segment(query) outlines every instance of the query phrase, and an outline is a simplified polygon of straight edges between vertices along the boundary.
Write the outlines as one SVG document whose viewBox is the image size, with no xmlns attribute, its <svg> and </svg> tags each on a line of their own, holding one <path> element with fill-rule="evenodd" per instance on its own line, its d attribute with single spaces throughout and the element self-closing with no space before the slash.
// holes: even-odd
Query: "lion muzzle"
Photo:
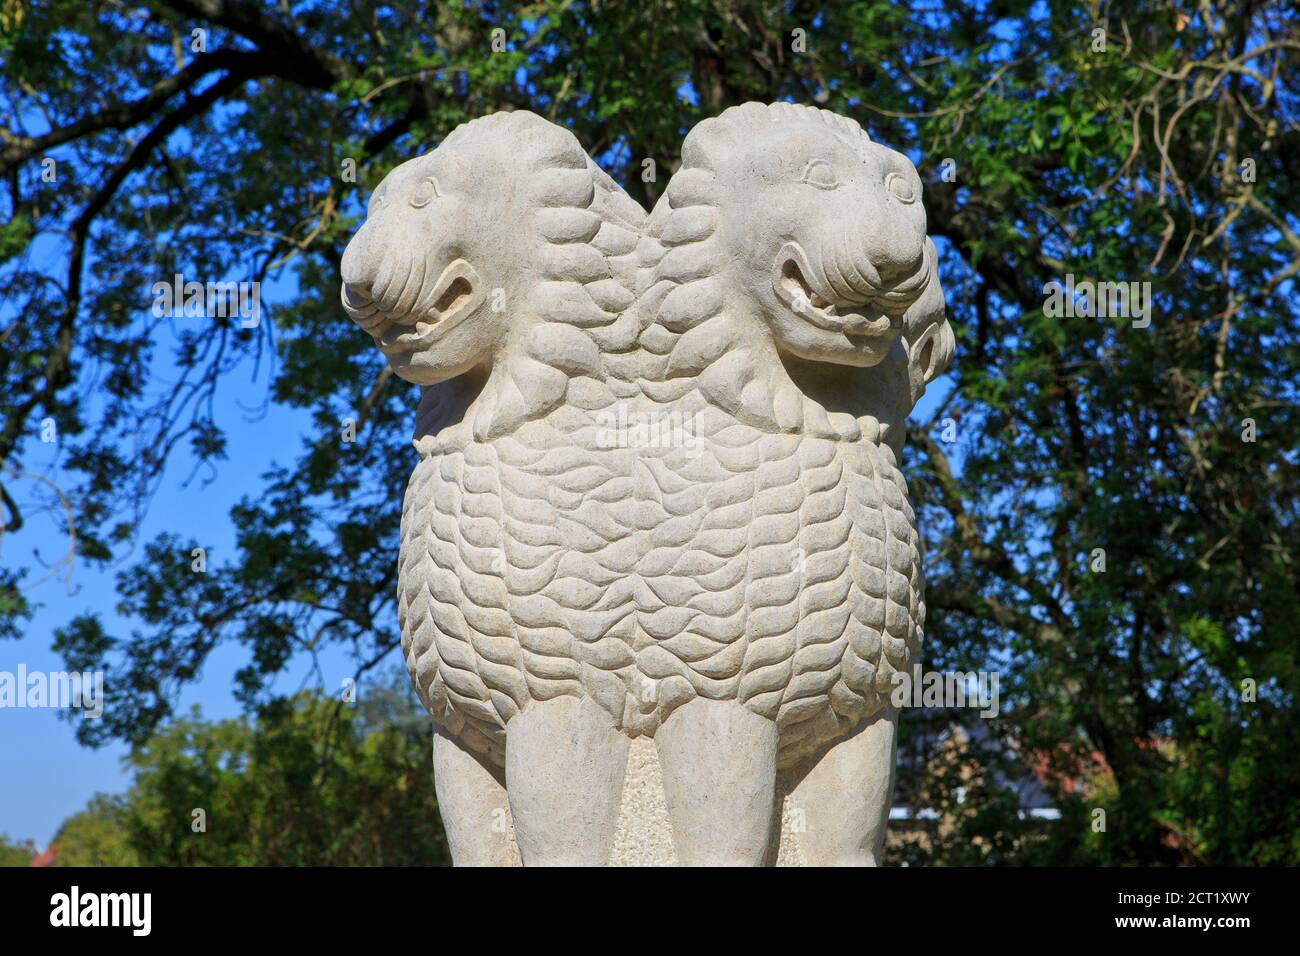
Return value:
<svg viewBox="0 0 1300 956">
<path fill-rule="evenodd" d="M 455 259 L 436 274 L 427 257 L 401 248 L 394 249 L 376 263 L 372 260 L 373 253 L 362 252 L 350 259 L 354 247 L 351 243 L 343 256 L 341 302 L 348 316 L 372 336 L 385 355 L 414 351 L 427 347 L 474 312 L 483 299 L 483 285 L 476 270 L 464 259 Z"/>
</svg>

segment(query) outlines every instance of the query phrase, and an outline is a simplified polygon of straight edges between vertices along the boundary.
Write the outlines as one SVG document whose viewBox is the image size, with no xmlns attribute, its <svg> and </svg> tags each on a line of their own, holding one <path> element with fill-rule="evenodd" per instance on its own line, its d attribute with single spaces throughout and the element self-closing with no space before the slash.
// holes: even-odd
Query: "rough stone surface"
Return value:
<svg viewBox="0 0 1300 956">
<path fill-rule="evenodd" d="M 683 144 L 681 166 L 649 215 L 591 161 L 571 133 L 528 112 L 496 114 L 456 128 L 436 150 L 396 168 L 373 194 L 367 218 L 343 256 L 343 304 L 401 377 L 424 387 L 416 418 L 417 461 L 404 501 L 397 603 L 408 670 L 436 725 L 434 760 L 440 806 L 458 865 L 874 864 L 889 813 L 897 715 L 889 700 L 893 677 L 919 654 L 924 617 L 920 540 L 899 464 L 908 412 L 954 351 L 915 168 L 903 155 L 873 143 L 853 120 L 804 106 L 749 103 L 697 125 Z"/>
</svg>

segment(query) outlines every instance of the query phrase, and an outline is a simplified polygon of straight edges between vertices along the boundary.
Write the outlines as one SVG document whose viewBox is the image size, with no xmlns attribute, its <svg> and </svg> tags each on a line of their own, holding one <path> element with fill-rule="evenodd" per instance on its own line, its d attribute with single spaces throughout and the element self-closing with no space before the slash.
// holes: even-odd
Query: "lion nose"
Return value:
<svg viewBox="0 0 1300 956">
<path fill-rule="evenodd" d="M 887 287 L 914 274 L 923 265 L 925 252 L 923 230 L 917 236 L 915 226 L 904 217 L 886 217 L 884 223 L 876 222 L 866 233 L 866 258 L 869 268 L 859 268 L 878 287 Z"/>
<path fill-rule="evenodd" d="M 370 267 L 364 225 L 348 244 L 342 257 L 340 269 L 344 285 L 359 292 L 368 292 L 374 278 L 373 271 Z"/>
<path fill-rule="evenodd" d="M 892 283 L 910 276 L 914 275 L 921 266 L 924 256 L 924 247 L 913 249 L 904 248 L 901 242 L 898 247 L 886 253 L 877 264 L 881 279 L 886 283 Z"/>
<path fill-rule="evenodd" d="M 382 325 L 385 317 L 372 297 L 376 271 L 371 266 L 371 254 L 363 234 L 364 226 L 362 232 L 358 232 L 346 247 L 340 263 L 340 271 L 343 281 L 341 291 L 341 302 L 350 317 L 364 329 L 373 333 Z"/>
</svg>

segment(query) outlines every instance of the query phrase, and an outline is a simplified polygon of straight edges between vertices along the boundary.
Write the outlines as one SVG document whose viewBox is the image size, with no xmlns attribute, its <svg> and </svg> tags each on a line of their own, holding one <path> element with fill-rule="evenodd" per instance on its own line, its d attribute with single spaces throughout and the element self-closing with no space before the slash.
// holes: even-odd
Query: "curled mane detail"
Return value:
<svg viewBox="0 0 1300 956">
<path fill-rule="evenodd" d="M 519 325 L 517 337 L 503 353 L 465 417 L 470 433 L 481 439 L 511 431 L 530 418 L 542 416 L 565 403 L 574 379 L 585 378 L 587 387 L 606 378 L 604 355 L 632 349 L 641 329 L 630 309 L 635 300 L 637 244 L 644 229 L 645 214 L 587 155 L 571 132 L 523 111 L 488 115 L 457 127 L 439 148 L 454 147 L 473 162 L 474 157 L 528 156 L 531 162 L 509 169 L 517 178 L 512 187 L 525 199 L 519 227 L 527 236 L 532 250 L 525 267 L 534 280 L 520 302 L 507 301 L 498 289 L 488 295 L 488 307 L 512 317 Z M 435 416 L 421 416 L 415 438 L 416 449 L 427 455 L 455 436 L 438 437 L 439 427 L 450 423 Z M 484 182 L 485 191 L 505 189 L 502 183 Z M 437 408 L 437 396 L 424 403 Z M 429 391 L 446 389 L 446 382 Z"/>
</svg>

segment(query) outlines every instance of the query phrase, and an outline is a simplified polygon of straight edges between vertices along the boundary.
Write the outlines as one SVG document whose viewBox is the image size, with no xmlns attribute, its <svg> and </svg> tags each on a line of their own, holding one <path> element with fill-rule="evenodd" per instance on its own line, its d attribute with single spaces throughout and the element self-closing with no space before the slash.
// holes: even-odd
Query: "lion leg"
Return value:
<svg viewBox="0 0 1300 956">
<path fill-rule="evenodd" d="M 598 866 L 607 864 L 614 840 L 627 762 L 629 738 L 616 728 L 612 719 L 593 699 L 568 696 L 533 702 L 508 722 L 506 730 L 506 785 L 519 849 L 525 866 L 554 865 Z"/>
<path fill-rule="evenodd" d="M 733 865 L 754 866 L 763 864 L 771 835 L 775 794 L 777 731 L 776 724 L 733 701 L 716 701 L 697 697 L 676 709 L 655 735 L 677 862 L 689 866 Z"/>
<path fill-rule="evenodd" d="M 847 738 L 838 741 L 818 757 L 790 793 L 791 811 L 795 821 L 795 834 L 805 866 L 877 866 L 887 826 L 893 792 L 897 720 L 897 711 L 890 709 L 877 714 Z"/>
<path fill-rule="evenodd" d="M 517 866 L 517 856 L 510 830 L 507 794 L 502 770 L 489 765 L 441 727 L 435 724 L 433 746 L 435 787 L 440 813 L 455 866 Z"/>
</svg>

